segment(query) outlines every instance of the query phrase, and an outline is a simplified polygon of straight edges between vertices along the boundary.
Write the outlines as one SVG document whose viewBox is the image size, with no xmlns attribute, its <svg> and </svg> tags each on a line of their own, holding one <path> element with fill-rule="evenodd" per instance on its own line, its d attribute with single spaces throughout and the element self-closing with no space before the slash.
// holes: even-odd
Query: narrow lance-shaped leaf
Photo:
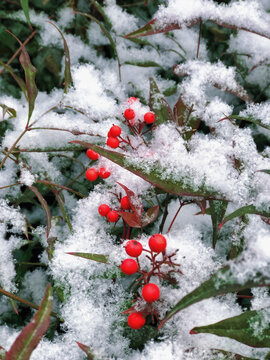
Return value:
<svg viewBox="0 0 270 360">
<path fill-rule="evenodd" d="M 90 148 L 101 155 L 133 173 L 147 181 L 158 188 L 163 190 L 168 193 L 172 193 L 177 195 L 188 196 L 199 196 L 204 197 L 207 199 L 211 198 L 216 199 L 223 199 L 223 197 L 219 195 L 219 193 L 211 189 L 206 188 L 204 185 L 200 186 L 198 189 L 194 190 L 192 186 L 187 184 L 184 180 L 180 179 L 168 179 L 164 180 L 163 175 L 164 168 L 163 170 L 158 164 L 153 164 L 153 166 L 147 173 L 144 169 L 146 166 L 149 167 L 149 163 L 144 163 L 144 159 L 141 159 L 140 164 L 132 164 L 132 159 L 131 157 L 114 151 L 108 150 L 94 144 L 75 140 L 70 143 L 76 143 L 82 145 L 86 148 Z"/>
<path fill-rule="evenodd" d="M 16 110 L 13 108 L 9 107 L 4 104 L 0 104 L 0 107 L 4 110 L 2 111 L 3 113 L 3 121 L 4 119 L 6 114 L 7 114 L 11 117 L 10 118 L 16 117 Z"/>
<path fill-rule="evenodd" d="M 18 315 L 18 309 L 16 301 L 13 299 L 9 298 L 8 300 L 14 312 Z"/>
<path fill-rule="evenodd" d="M 18 84 L 26 99 L 28 101 L 27 89 L 24 80 L 14 73 L 13 69 L 0 60 L 0 65 L 4 67 L 11 75 L 17 83 Z"/>
<path fill-rule="evenodd" d="M 75 256 L 94 261 L 102 263 L 108 263 L 108 257 L 107 255 L 95 254 L 91 253 L 73 252 L 72 252 L 67 253 L 67 254 Z"/>
<path fill-rule="evenodd" d="M 50 285 L 48 285 L 43 299 L 38 311 L 33 318 L 29 324 L 25 326 L 13 344 L 8 352 L 6 353 L 5 360 L 28 360 L 33 350 L 35 349 L 48 328 L 50 323 L 50 316 L 52 309 L 53 304 L 52 297 L 52 289 Z"/>
<path fill-rule="evenodd" d="M 222 360 L 260 360 L 254 358 L 246 357 L 242 355 L 218 349 L 211 349 L 212 352 L 215 357 L 213 358 L 211 358 L 211 360 L 215 360 L 219 359 Z M 221 357 L 219 355 L 221 354 L 225 356 L 224 358 L 219 358 Z M 217 357 L 218 355 L 219 357 Z"/>
<path fill-rule="evenodd" d="M 27 21 L 31 29 L 32 29 L 29 13 L 29 5 L 28 0 L 20 0 L 21 6 L 25 15 Z"/>
<path fill-rule="evenodd" d="M 150 88 L 149 105 L 151 109 L 155 114 L 156 118 L 155 123 L 157 125 L 159 125 L 168 121 L 174 121 L 174 119 L 172 111 L 170 107 L 162 93 L 160 91 L 154 79 L 150 77 Z"/>
<path fill-rule="evenodd" d="M 251 116 L 245 117 L 237 115 L 231 115 L 219 120 L 222 121 L 227 119 L 230 120 L 232 119 L 246 121 L 255 124 L 268 130 L 270 130 L 270 125 L 266 124 L 260 119 L 255 119 Z"/>
<path fill-rule="evenodd" d="M 34 109 L 36 97 L 37 97 L 38 91 L 35 81 L 36 72 L 36 68 L 32 65 L 28 52 L 27 52 L 25 47 L 21 41 L 13 34 L 10 31 L 6 30 L 9 33 L 18 41 L 21 47 L 21 53 L 19 57 L 19 60 L 24 70 L 25 76 L 25 82 L 27 91 L 28 105 L 28 116 L 27 127 Z"/>
<path fill-rule="evenodd" d="M 258 172 L 262 172 L 266 173 L 270 175 L 270 169 L 264 169 L 262 170 L 258 170 Z"/>
<path fill-rule="evenodd" d="M 228 204 L 228 202 L 212 200 L 209 201 L 211 214 L 212 226 L 213 231 L 212 240 L 213 248 L 215 248 L 219 233 L 220 229 L 219 230 L 219 225 L 223 218 L 227 208 Z"/>
<path fill-rule="evenodd" d="M 95 358 L 91 351 L 90 347 L 83 344 L 79 342 L 76 342 L 77 344 L 83 352 L 87 355 L 88 359 L 93 360 L 95 360 Z"/>
<path fill-rule="evenodd" d="M 161 65 L 153 61 L 125 61 L 124 64 L 129 65 L 131 65 L 141 67 L 162 67 Z"/>
<path fill-rule="evenodd" d="M 255 279 L 248 279 L 245 281 L 241 281 L 243 280 L 236 277 L 229 266 L 219 270 L 208 280 L 203 283 L 198 287 L 179 301 L 166 315 L 159 325 L 160 329 L 164 324 L 168 320 L 177 313 L 191 305 L 201 301 L 218 295 L 225 294 L 242 290 L 254 287 L 270 285 L 270 274 L 267 278 L 263 272 L 258 271 Z"/>
<path fill-rule="evenodd" d="M 51 215 L 50 210 L 46 201 L 36 187 L 32 186 L 28 186 L 28 187 L 37 197 L 46 214 L 47 222 L 47 237 L 48 239 L 51 227 Z"/>
<path fill-rule="evenodd" d="M 201 326 L 193 328 L 190 333 L 192 334 L 205 333 L 210 333 L 219 336 L 231 338 L 252 347 L 260 347 L 265 348 L 270 347 L 270 308 L 260 310 L 256 311 L 247 311 L 240 315 L 225 319 L 217 323 L 205 326 Z"/>
<path fill-rule="evenodd" d="M 60 29 L 53 23 L 49 21 L 48 22 L 55 27 L 60 34 L 62 38 L 64 44 L 65 60 L 64 78 L 65 80 L 64 93 L 67 93 L 69 88 L 72 84 L 72 77 L 70 67 L 70 55 L 68 46 L 64 36 Z"/>
</svg>

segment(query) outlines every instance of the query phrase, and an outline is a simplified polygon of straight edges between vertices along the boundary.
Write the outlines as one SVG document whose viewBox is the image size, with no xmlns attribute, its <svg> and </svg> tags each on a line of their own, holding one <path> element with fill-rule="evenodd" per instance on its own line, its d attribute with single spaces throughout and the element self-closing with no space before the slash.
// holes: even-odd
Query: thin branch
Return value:
<svg viewBox="0 0 270 360">
<path fill-rule="evenodd" d="M 200 19 L 199 34 L 197 49 L 196 57 L 198 60 L 199 54 L 200 42 L 201 38 L 202 26 L 202 20 Z"/>
</svg>

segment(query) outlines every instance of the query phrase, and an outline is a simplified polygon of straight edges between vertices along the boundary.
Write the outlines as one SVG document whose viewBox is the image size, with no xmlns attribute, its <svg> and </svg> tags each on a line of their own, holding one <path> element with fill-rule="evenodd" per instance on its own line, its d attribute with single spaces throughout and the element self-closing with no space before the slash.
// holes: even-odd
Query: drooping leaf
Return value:
<svg viewBox="0 0 270 360">
<path fill-rule="evenodd" d="M 32 186 L 28 186 L 29 189 L 35 194 L 44 210 L 46 214 L 47 222 L 47 237 L 48 239 L 49 235 L 51 227 L 51 215 L 50 210 L 46 201 L 36 187 Z"/>
<path fill-rule="evenodd" d="M 223 218 L 225 214 L 228 204 L 229 203 L 224 201 L 210 200 L 210 202 L 209 200 L 211 216 L 213 233 L 212 238 L 212 243 L 214 250 L 216 245 L 216 244 L 220 230 L 219 225 Z"/>
<path fill-rule="evenodd" d="M 254 311 L 247 311 L 240 315 L 225 319 L 214 324 L 203 326 L 196 327 L 191 330 L 190 334 L 206 333 L 210 333 L 218 336 L 227 337 L 231 338 L 252 347 L 270 347 L 270 308 Z"/>
<path fill-rule="evenodd" d="M 16 75 L 11 67 L 7 65 L 3 62 L 0 59 L 0 65 L 4 67 L 11 75 L 17 83 L 22 91 L 27 101 L 28 101 L 28 98 L 26 85 L 23 79 L 22 79 L 17 75 Z"/>
<path fill-rule="evenodd" d="M 50 317 L 52 309 L 53 304 L 52 297 L 52 289 L 50 285 L 48 285 L 44 296 L 41 304 L 38 311 L 33 318 L 29 324 L 25 326 L 11 347 L 10 350 L 6 353 L 5 360 L 29 360 L 31 353 L 35 349 L 48 328 L 50 323 Z"/>
<path fill-rule="evenodd" d="M 77 344 L 83 352 L 87 355 L 88 359 L 93 360 L 95 360 L 95 358 L 91 351 L 90 347 L 83 344 L 79 342 L 76 342 Z"/>
<path fill-rule="evenodd" d="M 198 287 L 190 293 L 185 296 L 169 311 L 161 322 L 158 328 L 161 328 L 164 324 L 167 321 L 173 316 L 180 311 L 196 303 L 208 298 L 218 296 L 216 295 L 226 294 L 232 292 L 238 292 L 238 291 L 254 287 L 265 286 L 270 283 L 270 273 L 268 277 L 262 272 L 258 271 L 254 279 L 248 279 L 244 281 L 235 276 L 233 272 L 229 266 L 228 266 L 219 270 L 208 280 L 203 283 Z"/>
<path fill-rule="evenodd" d="M 66 254 L 84 258 L 90 260 L 91 260 L 102 263 L 108 263 L 108 256 L 106 255 L 96 254 L 90 253 L 74 252 L 70 252 Z"/>
<path fill-rule="evenodd" d="M 30 27 L 32 28 L 29 14 L 29 7 L 28 0 L 20 0 L 21 6 L 22 8 L 27 21 Z"/>
<path fill-rule="evenodd" d="M 150 88 L 149 105 L 151 109 L 155 114 L 156 117 L 155 124 L 159 125 L 168 121 L 174 121 L 174 119 L 172 111 L 170 107 L 162 93 L 160 91 L 154 79 L 150 77 Z"/>
<path fill-rule="evenodd" d="M 12 108 L 7 106 L 4 104 L 0 104 L 0 107 L 4 110 L 2 111 L 3 115 L 3 121 L 4 119 L 6 114 L 7 114 L 11 117 L 10 118 L 16 117 L 16 110 Z"/>
<path fill-rule="evenodd" d="M 142 224 L 139 218 L 133 213 L 129 212 L 120 211 L 118 212 L 117 212 L 130 227 L 137 228 L 142 228 Z"/>
<path fill-rule="evenodd" d="M 231 220 L 237 217 L 243 216 L 249 214 L 255 214 L 268 218 L 270 218 L 270 206 L 269 209 L 264 210 L 256 208 L 254 205 L 248 205 L 238 209 L 232 213 L 226 216 L 223 220 L 219 225 L 220 230 L 221 228 L 226 222 Z"/>
<path fill-rule="evenodd" d="M 64 78 L 65 80 L 64 93 L 67 93 L 69 89 L 69 88 L 72 84 L 72 77 L 70 67 L 71 64 L 70 59 L 70 55 L 68 46 L 64 36 L 60 29 L 53 23 L 49 21 L 48 22 L 55 27 L 60 34 L 62 38 L 64 44 L 65 60 Z"/>
<path fill-rule="evenodd" d="M 98 2 L 99 1 L 94 0 L 90 0 L 91 2 L 102 16 L 104 18 L 106 26 L 107 26 L 109 30 L 112 29 L 112 24 L 109 18 L 103 8 Z"/>
<path fill-rule="evenodd" d="M 158 205 L 146 210 L 148 211 L 144 214 L 142 222 L 142 227 L 144 227 L 155 221 L 158 216 L 159 211 L 159 207 Z"/>
<path fill-rule="evenodd" d="M 192 186 L 187 184 L 183 179 L 168 179 L 164 180 L 163 175 L 163 170 L 158 164 L 154 164 L 152 168 L 147 172 L 143 169 L 150 166 L 144 162 L 142 158 L 140 164 L 133 165 L 131 157 L 114 151 L 108 150 L 94 144 L 75 140 L 70 143 L 76 143 L 81 145 L 87 148 L 90 148 L 101 155 L 133 173 L 147 181 L 153 185 L 163 190 L 168 193 L 185 196 L 199 196 L 204 197 L 207 199 L 223 199 L 218 192 L 207 188 L 203 185 L 195 190 Z"/>
<path fill-rule="evenodd" d="M 28 52 L 27 52 L 25 47 L 21 41 L 13 34 L 9 31 L 7 30 L 19 43 L 21 47 L 21 53 L 19 57 L 19 60 L 24 70 L 25 76 L 25 82 L 27 91 L 28 107 L 28 118 L 27 125 L 28 125 L 32 114 L 34 109 L 36 97 L 37 97 L 38 91 L 35 81 L 36 72 L 36 68 L 32 65 Z"/>
<path fill-rule="evenodd" d="M 143 212 L 143 206 L 141 201 L 135 194 L 135 193 L 124 185 L 118 182 L 117 182 L 125 191 L 127 196 L 130 203 L 131 208 L 135 215 L 139 223 L 141 219 Z"/>
</svg>

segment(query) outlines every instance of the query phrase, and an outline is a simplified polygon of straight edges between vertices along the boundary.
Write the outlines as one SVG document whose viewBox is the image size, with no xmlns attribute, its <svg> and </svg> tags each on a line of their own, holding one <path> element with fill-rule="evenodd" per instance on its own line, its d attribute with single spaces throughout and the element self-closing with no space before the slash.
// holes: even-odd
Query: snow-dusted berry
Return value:
<svg viewBox="0 0 270 360">
<path fill-rule="evenodd" d="M 101 204 L 98 209 L 99 214 L 102 216 L 107 216 L 108 212 L 110 211 L 110 207 L 106 204 Z"/>
<path fill-rule="evenodd" d="M 135 240 L 129 240 L 126 245 L 125 248 L 126 253 L 130 256 L 132 257 L 136 257 L 140 256 L 143 250 L 143 247 L 141 243 Z"/>
<path fill-rule="evenodd" d="M 125 259 L 122 263 L 120 267 L 122 272 L 127 275 L 131 275 L 137 272 L 138 268 L 138 263 L 133 259 Z"/>
<path fill-rule="evenodd" d="M 124 116 L 126 120 L 131 120 L 135 118 L 135 113 L 133 109 L 129 108 L 125 110 L 124 115 Z"/>
<path fill-rule="evenodd" d="M 141 328 L 145 325 L 145 321 L 146 321 L 144 316 L 140 313 L 139 312 L 135 312 L 135 313 L 130 314 L 128 318 L 128 324 L 131 328 L 136 330 Z"/>
<path fill-rule="evenodd" d="M 111 210 L 107 213 L 107 217 L 108 221 L 114 223 L 112 222 L 117 222 L 119 218 L 119 216 L 116 211 L 112 210 Z"/>
<path fill-rule="evenodd" d="M 85 174 L 86 179 L 88 179 L 90 181 L 95 181 L 98 177 L 98 173 L 97 169 L 93 168 L 91 168 L 87 170 Z"/>
<path fill-rule="evenodd" d="M 89 159 L 93 160 L 97 160 L 99 158 L 99 154 L 92 150 L 93 149 L 88 149 L 86 153 L 86 155 L 87 155 Z"/>
<path fill-rule="evenodd" d="M 121 200 L 121 205 L 122 209 L 127 210 L 129 210 L 131 207 L 130 202 L 128 198 L 128 196 L 124 196 Z"/>
<path fill-rule="evenodd" d="M 146 112 L 148 113 L 145 113 L 144 117 L 144 121 L 148 124 L 152 124 L 155 120 L 155 114 L 151 112 Z"/>
<path fill-rule="evenodd" d="M 160 291 L 158 286 L 157 285 L 152 283 L 149 283 L 145 285 L 144 286 L 142 289 L 142 295 L 145 301 L 151 303 L 159 299 L 160 295 Z"/>
<path fill-rule="evenodd" d="M 139 99 L 135 98 L 137 97 L 131 97 L 127 99 L 127 103 L 130 104 L 132 104 Z"/>
<path fill-rule="evenodd" d="M 119 146 L 119 142 L 118 138 L 110 136 L 109 136 L 106 143 L 107 143 L 108 146 L 112 148 L 117 148 Z"/>
<path fill-rule="evenodd" d="M 100 178 L 104 179 L 108 178 L 111 174 L 112 173 L 105 168 L 103 166 L 101 169 L 100 167 L 98 174 Z"/>
<path fill-rule="evenodd" d="M 166 239 L 163 235 L 159 234 L 154 234 L 156 235 L 151 236 L 148 243 L 150 249 L 154 252 L 158 253 L 162 252 L 166 249 L 167 243 Z"/>
<path fill-rule="evenodd" d="M 120 136 L 121 132 L 122 131 L 120 127 L 116 125 L 114 125 L 110 128 L 109 133 L 110 135 L 108 136 L 112 137 L 116 137 Z"/>
</svg>

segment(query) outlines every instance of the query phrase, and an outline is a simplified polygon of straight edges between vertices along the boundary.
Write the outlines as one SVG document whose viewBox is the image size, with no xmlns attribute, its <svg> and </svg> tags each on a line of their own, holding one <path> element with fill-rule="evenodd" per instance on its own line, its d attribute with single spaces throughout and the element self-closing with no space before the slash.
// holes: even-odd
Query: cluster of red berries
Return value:
<svg viewBox="0 0 270 360">
<path fill-rule="evenodd" d="M 145 283 L 145 284 L 142 289 L 142 296 L 144 300 L 148 303 L 152 303 L 158 300 L 160 296 L 160 289 L 156 284 L 152 283 Z M 166 238 L 160 234 L 156 234 L 151 236 L 148 243 L 151 253 L 155 253 L 157 254 L 165 251 L 167 244 Z M 145 272 L 141 270 L 137 260 L 132 259 L 128 258 L 123 261 L 120 267 L 122 272 L 127 275 L 132 275 L 137 272 L 145 275 Z M 141 243 L 136 240 L 129 240 L 125 247 L 125 251 L 129 256 L 137 258 L 141 255 L 143 251 L 149 252 L 149 250 L 144 249 Z M 139 329 L 143 327 L 145 323 L 145 317 L 142 312 L 134 312 L 129 315 L 128 320 L 128 325 L 133 329 Z M 146 276 L 143 276 L 145 282 Z"/>
<path fill-rule="evenodd" d="M 120 127 L 116 125 L 113 125 L 110 129 L 108 133 L 108 136 L 106 144 L 110 147 L 115 149 L 116 148 L 119 146 L 120 142 L 118 138 L 121 134 L 121 130 L 122 131 Z"/>
<path fill-rule="evenodd" d="M 130 125 L 133 125 L 133 120 L 134 120 L 136 115 L 134 110 L 131 108 L 127 108 L 124 112 L 124 116 L 127 121 L 128 121 Z M 155 114 L 151 112 L 146 112 L 144 115 L 144 122 L 147 124 L 152 124 L 155 120 Z M 138 99 L 134 97 L 130 97 L 127 101 L 129 105 L 130 105 L 136 101 L 138 101 Z"/>
<path fill-rule="evenodd" d="M 92 168 L 88 169 L 85 174 L 86 178 L 90 181 L 95 181 L 99 176 L 101 179 L 105 179 L 107 178 L 112 174 L 106 168 L 102 167 L 100 169 Z M 92 150 L 93 149 L 88 149 L 86 153 L 89 159 L 93 160 L 97 160 L 99 158 L 99 154 Z"/>
<path fill-rule="evenodd" d="M 99 214 L 104 217 L 106 216 L 108 221 L 113 223 L 118 221 L 119 220 L 119 216 L 117 212 L 118 211 L 112 210 L 110 209 L 109 205 L 105 204 L 101 204 L 98 209 Z M 120 202 L 121 204 L 121 208 L 124 210 L 129 210 L 131 207 L 130 202 L 127 196 L 123 196 Z"/>
</svg>

